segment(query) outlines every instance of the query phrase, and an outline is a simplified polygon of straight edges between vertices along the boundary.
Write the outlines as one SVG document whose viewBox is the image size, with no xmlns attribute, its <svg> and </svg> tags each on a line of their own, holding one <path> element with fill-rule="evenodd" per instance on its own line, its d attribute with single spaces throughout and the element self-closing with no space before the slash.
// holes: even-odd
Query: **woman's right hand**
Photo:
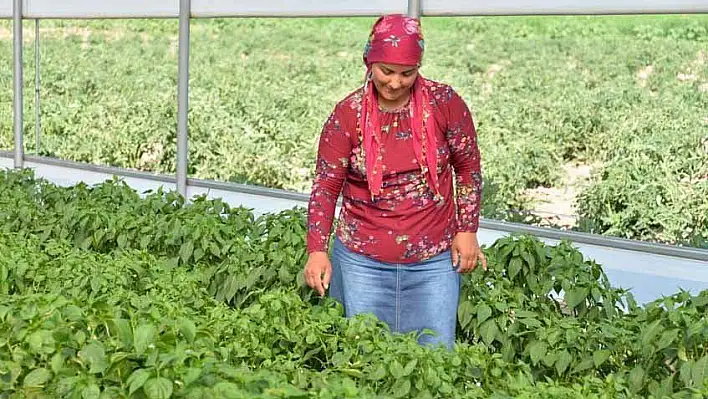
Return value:
<svg viewBox="0 0 708 399">
<path fill-rule="evenodd" d="M 331 281 L 332 267 L 327 252 L 312 252 L 309 257 L 304 270 L 304 276 L 307 283 L 310 287 L 318 292 L 320 296 L 324 296 L 325 292 L 329 287 L 330 279 Z"/>
</svg>

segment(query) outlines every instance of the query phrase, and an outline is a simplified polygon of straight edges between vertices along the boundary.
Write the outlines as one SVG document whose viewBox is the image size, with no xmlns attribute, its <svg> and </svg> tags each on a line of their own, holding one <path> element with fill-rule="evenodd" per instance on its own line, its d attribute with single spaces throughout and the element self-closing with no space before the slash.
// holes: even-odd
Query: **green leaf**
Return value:
<svg viewBox="0 0 708 399">
<path fill-rule="evenodd" d="M 526 263 L 529 267 L 529 269 L 534 270 L 536 265 L 535 259 L 532 253 L 525 251 L 521 252 L 521 256 Z"/>
<path fill-rule="evenodd" d="M 86 360 L 90 366 L 89 373 L 95 374 L 98 373 L 103 373 L 107 369 L 109 365 L 106 360 L 105 351 L 102 345 L 97 343 L 92 343 L 85 346 L 79 353 L 79 357 Z"/>
<path fill-rule="evenodd" d="M 218 258 L 219 257 L 221 256 L 221 251 L 217 243 L 213 242 L 211 242 L 209 246 L 209 251 L 210 249 L 211 254 Z"/>
<path fill-rule="evenodd" d="M 169 399 L 172 395 L 173 389 L 173 385 L 171 381 L 162 377 L 157 378 L 152 378 L 146 381 L 143 387 L 143 390 L 148 399 Z"/>
<path fill-rule="evenodd" d="M 201 248 L 196 248 L 193 253 L 195 262 L 197 262 L 201 260 L 204 257 L 205 253 L 203 249 Z"/>
<path fill-rule="evenodd" d="M 81 397 L 83 399 L 99 399 L 101 392 L 99 386 L 94 383 L 90 383 L 90 385 L 89 385 L 82 390 Z"/>
<path fill-rule="evenodd" d="M 450 364 L 451 363 L 453 367 L 457 367 L 461 366 L 462 362 L 462 359 L 458 356 L 454 356 L 451 360 Z M 408 366 L 407 364 L 406 369 Z M 410 362 L 409 363 L 410 365 Z"/>
<path fill-rule="evenodd" d="M 539 314 L 535 312 L 524 310 L 516 310 L 515 313 L 517 318 L 536 318 Z"/>
<path fill-rule="evenodd" d="M 573 372 L 576 373 L 580 373 L 589 369 L 593 368 L 594 364 L 594 359 L 592 358 L 585 358 L 573 368 Z"/>
<path fill-rule="evenodd" d="M 92 292 L 99 292 L 99 291 L 101 287 L 101 281 L 100 277 L 96 276 L 95 276 L 91 278 L 91 283 L 90 281 Z"/>
<path fill-rule="evenodd" d="M 196 334 L 196 326 L 194 322 L 185 318 L 179 319 L 179 330 L 190 343 L 194 341 Z"/>
<path fill-rule="evenodd" d="M 658 319 L 643 329 L 641 336 L 642 347 L 647 347 L 654 338 L 658 335 L 662 328 L 661 323 L 661 319 Z"/>
<path fill-rule="evenodd" d="M 542 341 L 536 341 L 529 345 L 529 351 L 530 355 L 533 365 L 535 365 L 546 355 L 548 348 L 547 344 Z"/>
<path fill-rule="evenodd" d="M 52 358 L 50 363 L 51 365 L 52 372 L 55 374 L 59 372 L 62 368 L 64 364 L 64 356 L 60 353 L 56 353 Z"/>
<path fill-rule="evenodd" d="M 311 345 L 317 342 L 318 338 L 316 334 L 313 332 L 311 331 L 307 334 L 306 339 L 305 339 L 307 344 Z"/>
<path fill-rule="evenodd" d="M 132 328 L 128 320 L 124 319 L 114 319 L 113 322 L 117 331 L 117 334 L 121 341 L 124 347 L 129 348 L 133 345 L 133 333 Z"/>
<path fill-rule="evenodd" d="M 78 343 L 82 345 L 85 343 L 86 339 L 86 335 L 82 330 L 78 330 L 74 335 L 74 340 Z"/>
<path fill-rule="evenodd" d="M 657 381 L 652 380 L 648 385 L 648 390 L 651 395 L 655 398 L 662 398 L 666 396 L 663 392 L 661 388 L 661 387 Z"/>
<path fill-rule="evenodd" d="M 188 386 L 198 379 L 201 375 L 202 371 L 202 369 L 198 368 L 189 368 L 186 373 L 184 378 L 184 382 L 185 386 Z"/>
<path fill-rule="evenodd" d="M 598 350 L 593 353 L 593 360 L 595 367 L 600 367 L 609 357 L 611 353 L 609 350 Z"/>
<path fill-rule="evenodd" d="M 341 352 L 337 352 L 332 356 L 331 360 L 331 363 L 336 367 L 338 367 L 348 362 L 351 356 L 351 355 L 346 352 L 340 351 Z"/>
<path fill-rule="evenodd" d="M 661 383 L 661 389 L 660 387 L 661 392 L 656 395 L 657 398 L 661 398 L 672 395 L 674 391 L 673 381 L 674 377 L 671 375 L 665 378 Z"/>
<path fill-rule="evenodd" d="M 693 386 L 699 389 L 705 384 L 708 377 L 708 355 L 707 355 L 696 361 L 693 365 L 691 369 L 691 378 L 693 382 Z"/>
<path fill-rule="evenodd" d="M 379 364 L 374 371 L 370 373 L 367 375 L 367 379 L 374 381 L 378 381 L 384 379 L 386 376 L 386 369 L 384 365 L 383 364 Z"/>
<path fill-rule="evenodd" d="M 124 234 L 120 234 L 117 240 L 118 247 L 121 249 L 125 248 L 127 245 L 127 239 L 128 237 Z"/>
<path fill-rule="evenodd" d="M 473 306 L 470 300 L 462 300 L 458 308 L 458 317 L 460 325 L 463 329 L 467 328 L 471 322 L 473 317 Z"/>
<path fill-rule="evenodd" d="M 513 242 L 508 242 L 500 249 L 499 256 L 499 261 L 504 262 L 506 261 L 506 257 L 512 253 L 518 244 Z"/>
<path fill-rule="evenodd" d="M 534 318 L 519 318 L 518 321 L 523 324 L 527 327 L 532 328 L 539 328 L 543 325 L 542 324 L 541 322 Z"/>
<path fill-rule="evenodd" d="M 574 309 L 581 303 L 585 301 L 589 293 L 589 289 L 586 287 L 579 287 L 581 288 L 570 289 L 565 295 L 565 299 L 567 304 L 570 309 Z"/>
<path fill-rule="evenodd" d="M 689 387 L 691 386 L 693 366 L 696 363 L 691 360 L 690 360 L 683 363 L 680 369 L 680 376 L 681 380 L 685 386 Z"/>
<path fill-rule="evenodd" d="M 412 374 L 416 367 L 418 362 L 417 359 L 411 359 L 406 365 L 403 370 L 403 376 L 408 376 Z"/>
<path fill-rule="evenodd" d="M 27 388 L 30 387 L 41 387 L 50 380 L 52 375 L 50 371 L 44 368 L 39 368 L 32 371 L 26 375 L 23 382 L 23 386 Z"/>
<path fill-rule="evenodd" d="M 54 353 L 55 349 L 55 341 L 52 335 L 52 332 L 48 330 L 39 330 L 31 334 L 28 339 L 32 351 L 36 352 L 49 354 Z"/>
<path fill-rule="evenodd" d="M 684 362 L 687 362 L 688 360 L 688 359 L 685 346 L 680 346 L 677 354 L 678 358 Z"/>
<path fill-rule="evenodd" d="M 511 341 L 507 341 L 503 343 L 501 350 L 502 359 L 506 362 L 513 362 L 516 356 L 516 350 L 513 344 L 511 344 Z"/>
<path fill-rule="evenodd" d="M 143 235 L 140 241 L 140 248 L 143 249 L 147 249 L 149 245 L 152 238 L 150 235 Z"/>
<path fill-rule="evenodd" d="M 134 334 L 134 346 L 137 353 L 141 355 L 146 351 L 149 345 L 153 344 L 154 338 L 156 333 L 155 326 L 148 324 L 141 324 L 136 330 Z"/>
<path fill-rule="evenodd" d="M 555 364 L 556 372 L 557 370 L 558 375 L 562 375 L 566 370 L 570 364 L 572 360 L 571 354 L 567 350 L 563 350 L 558 354 L 558 358 Z"/>
<path fill-rule="evenodd" d="M 129 395 L 131 395 L 138 390 L 143 387 L 145 383 L 150 377 L 152 373 L 150 370 L 144 369 L 136 369 L 130 376 L 126 381 L 129 386 Z"/>
<path fill-rule="evenodd" d="M 347 368 L 342 368 L 338 369 L 338 371 L 343 374 L 352 377 L 357 378 L 357 379 L 362 377 L 363 375 L 362 371 L 357 369 Z M 348 380 L 344 380 L 345 383 Z"/>
<path fill-rule="evenodd" d="M 547 367 L 549 367 L 553 366 L 557 359 L 557 354 L 555 353 L 548 353 L 547 355 L 542 358 L 542 360 L 543 364 Z"/>
<path fill-rule="evenodd" d="M 644 383 L 645 372 L 641 366 L 637 366 L 630 372 L 629 376 L 630 388 L 633 393 L 636 393 L 642 390 Z"/>
<path fill-rule="evenodd" d="M 394 379 L 400 379 L 404 376 L 404 372 L 403 367 L 397 360 L 394 360 L 389 367 L 389 370 Z"/>
<path fill-rule="evenodd" d="M 522 261 L 520 257 L 514 256 L 510 262 L 508 267 L 509 279 L 513 280 L 516 275 L 521 271 L 522 265 Z"/>
<path fill-rule="evenodd" d="M 544 244 L 540 242 L 534 242 L 534 247 L 536 254 L 541 262 L 543 263 L 545 261 L 546 257 L 546 248 Z"/>
<path fill-rule="evenodd" d="M 176 268 L 179 264 L 179 256 L 175 256 L 177 257 L 171 257 L 167 259 L 166 265 L 171 269 Z"/>
<path fill-rule="evenodd" d="M 701 295 L 703 296 L 698 296 L 692 297 L 691 302 L 691 304 L 695 307 L 701 307 L 707 305 L 708 305 L 708 295 Z"/>
<path fill-rule="evenodd" d="M 188 241 L 180 246 L 179 256 L 183 263 L 188 263 L 189 260 L 192 256 L 194 248 L 194 244 L 192 241 Z"/>
<path fill-rule="evenodd" d="M 498 327 L 496 321 L 491 318 L 481 325 L 480 330 L 481 335 L 483 340 L 487 345 L 491 345 L 495 338 L 498 332 Z"/>
<path fill-rule="evenodd" d="M 393 397 L 399 398 L 408 397 L 411 389 L 411 383 L 409 379 L 398 379 L 391 389 Z"/>
<path fill-rule="evenodd" d="M 657 350 L 662 350 L 672 345 L 676 340 L 678 336 L 679 330 L 677 329 L 673 329 L 664 332 L 659 340 L 657 344 Z"/>
<path fill-rule="evenodd" d="M 487 304 L 481 303 L 477 308 L 477 321 L 478 325 L 480 325 L 488 319 L 492 314 L 492 309 Z"/>
</svg>

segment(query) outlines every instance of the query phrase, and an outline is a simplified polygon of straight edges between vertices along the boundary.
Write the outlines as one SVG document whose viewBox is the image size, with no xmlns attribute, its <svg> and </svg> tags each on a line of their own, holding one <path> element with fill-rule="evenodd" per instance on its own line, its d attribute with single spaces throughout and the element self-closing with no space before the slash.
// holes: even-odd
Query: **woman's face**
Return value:
<svg viewBox="0 0 708 399">
<path fill-rule="evenodd" d="M 388 102 L 395 102 L 406 99 L 418 75 L 418 67 L 416 66 L 379 63 L 372 64 L 372 80 L 380 96 Z"/>
</svg>

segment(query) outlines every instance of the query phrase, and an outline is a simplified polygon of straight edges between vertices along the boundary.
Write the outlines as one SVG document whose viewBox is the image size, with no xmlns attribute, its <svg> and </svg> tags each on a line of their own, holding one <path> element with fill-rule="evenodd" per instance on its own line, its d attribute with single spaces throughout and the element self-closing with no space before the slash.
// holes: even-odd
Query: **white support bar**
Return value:
<svg viewBox="0 0 708 399">
<path fill-rule="evenodd" d="M 24 17 L 40 19 L 61 18 L 83 18 L 90 19 L 113 18 L 177 18 L 179 14 L 179 0 L 60 0 L 25 0 Z"/>
<path fill-rule="evenodd" d="M 263 0 L 259 1 L 213 0 L 193 0 L 191 7 L 191 17 L 286 17 L 349 16 L 371 16 L 386 13 L 406 13 L 408 0 L 358 0 L 354 2 L 350 0 L 330 0 L 323 2 L 317 2 L 306 0 Z M 26 7 L 23 17 L 44 19 L 57 18 L 83 18 L 88 19 L 111 18 L 179 18 L 179 0 L 153 0 L 149 1 L 135 0 L 25 0 Z M 3 17 L 2 6 L 0 6 L 0 17 Z M 11 10 L 7 17 L 11 16 Z"/>
<path fill-rule="evenodd" d="M 188 156 L 188 126 L 189 76 L 190 32 L 190 19 L 188 10 L 190 9 L 190 0 L 180 0 L 179 35 L 178 83 L 178 99 L 177 97 L 178 109 L 177 142 L 176 165 L 176 180 L 177 190 L 180 195 L 186 196 L 187 192 Z"/>
<path fill-rule="evenodd" d="M 23 126 L 23 50 L 22 7 L 23 5 L 22 0 L 14 0 L 13 7 L 13 92 L 13 107 L 14 157 L 14 164 L 15 168 L 22 168 L 24 159 Z"/>
<path fill-rule="evenodd" d="M 393 13 L 406 14 L 408 7 L 408 0 L 329 0 L 323 1 L 301 0 L 262 0 L 258 1 L 218 0 L 192 0 L 192 17 L 265 17 L 276 16 L 280 17 L 335 16 L 370 16 Z"/>
<path fill-rule="evenodd" d="M 41 79 L 40 64 L 41 60 L 40 53 L 40 20 L 36 19 L 35 22 L 35 35 L 34 39 L 35 43 L 35 117 L 35 155 L 39 155 L 40 150 L 41 132 L 41 101 L 40 97 L 41 91 Z"/>
<path fill-rule="evenodd" d="M 451 16 L 455 15 L 464 16 L 487 15 L 598 15 L 621 14 L 660 14 L 683 13 L 708 13 L 708 0 L 505 0 L 483 1 L 455 0 L 422 0 L 422 15 L 427 16 Z"/>
<path fill-rule="evenodd" d="M 415 18 L 420 18 L 421 16 L 421 8 L 422 0 L 408 0 L 407 16 Z"/>
<path fill-rule="evenodd" d="M 13 1 L 11 0 L 0 0 L 0 19 L 7 19 L 12 18 Z"/>
<path fill-rule="evenodd" d="M 421 15 L 426 16 L 521 15 L 647 14 L 684 13 L 708 13 L 708 0 L 498 0 L 492 1 L 470 0 L 421 0 Z M 311 0 L 192 0 L 191 17 L 264 17 L 373 16 L 389 13 L 408 13 L 408 0 L 329 0 L 320 2 Z M 23 18 L 33 19 L 70 18 L 98 19 L 103 18 L 177 18 L 179 14 L 179 0 L 24 0 Z M 12 0 L 0 0 L 0 18 L 12 18 Z"/>
</svg>

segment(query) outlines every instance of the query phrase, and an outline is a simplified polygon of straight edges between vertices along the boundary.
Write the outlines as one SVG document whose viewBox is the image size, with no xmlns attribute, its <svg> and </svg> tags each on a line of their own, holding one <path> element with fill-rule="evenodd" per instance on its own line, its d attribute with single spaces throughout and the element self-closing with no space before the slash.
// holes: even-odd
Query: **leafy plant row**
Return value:
<svg viewBox="0 0 708 399">
<path fill-rule="evenodd" d="M 705 15 L 607 16 L 437 18 L 424 20 L 427 54 L 422 71 L 425 76 L 450 84 L 467 100 L 477 122 L 486 185 L 484 216 L 535 223 L 525 212 L 538 206 L 536 188 L 568 188 L 566 169 L 591 168 L 594 174 L 576 202 L 582 231 L 646 240 L 701 246 L 707 246 L 708 151 L 704 110 L 708 108 L 706 48 L 708 25 Z M 309 190 L 314 170 L 317 135 L 333 104 L 362 83 L 361 52 L 372 20 L 365 18 L 209 19 L 194 21 L 192 56 L 189 176 L 303 191 Z M 40 155 L 169 174 L 175 173 L 176 113 L 175 88 L 178 24 L 173 20 L 106 20 L 102 21 L 45 21 L 42 25 L 42 130 Z M 10 150 L 13 146 L 11 74 L 6 67 L 0 80 L 0 148 Z M 11 23 L 1 21 L 0 60 L 12 59 Z M 33 69 L 32 46 L 24 46 L 28 75 Z M 34 115 L 33 98 L 26 96 L 25 114 Z M 24 133 L 32 137 L 34 121 L 26 117 Z M 34 140 L 25 139 L 26 152 L 34 151 Z M 25 90 L 35 89 L 28 78 Z"/>
<path fill-rule="evenodd" d="M 501 239 L 485 250 L 491 267 L 465 276 L 458 316 L 458 344 L 452 353 L 418 347 L 413 336 L 394 336 L 372 318 L 344 319 L 339 305 L 313 297 L 298 277 L 305 259 L 303 211 L 294 210 L 255 219 L 246 209 L 228 207 L 221 201 L 198 198 L 188 204 L 173 193 L 155 193 L 143 198 L 119 181 L 109 181 L 94 187 L 61 188 L 33 178 L 27 171 L 0 173 L 0 289 L 3 331 L 0 343 L 0 380 L 5 382 L 0 395 L 30 395 L 24 379 L 33 372 L 42 389 L 64 397 L 73 397 L 58 388 L 79 366 L 91 368 L 78 354 L 93 342 L 89 353 L 104 353 L 109 365 L 88 375 L 70 391 L 79 396 L 89 385 L 107 397 L 164 397 L 137 387 L 131 395 L 128 378 L 143 367 L 150 370 L 139 377 L 165 388 L 169 379 L 172 396 L 213 395 L 217 382 L 235 384 L 250 395 L 288 392 L 303 397 L 409 396 L 484 397 L 699 397 L 707 391 L 708 291 L 694 297 L 683 291 L 645 306 L 637 306 L 629 292 L 612 288 L 600 265 L 586 259 L 567 242 L 552 247 L 524 235 Z M 76 320 L 96 316 L 95 322 L 83 326 L 83 340 L 74 342 L 48 327 L 54 301 L 81 315 Z M 17 319 L 25 302 L 49 306 L 30 321 Z M 205 367 L 210 378 L 185 385 L 187 369 Z M 188 366 L 175 369 L 175 352 L 209 353 L 187 362 Z M 50 362 L 57 353 L 65 353 L 70 370 L 61 374 Z M 152 342 L 136 344 L 136 336 L 147 332 Z M 223 375 L 212 366 L 243 377 L 242 381 Z M 145 359 L 146 346 L 157 351 Z M 41 341 L 54 348 L 43 353 Z M 155 360 L 163 359 L 168 363 L 157 368 Z"/>
<path fill-rule="evenodd" d="M 342 308 L 328 300 L 312 307 L 295 293 L 278 287 L 268 291 L 248 306 L 237 310 L 213 299 L 201 285 L 195 271 L 177 267 L 139 250 L 112 254 L 96 254 L 53 241 L 43 245 L 37 240 L 1 233 L 0 238 L 0 270 L 5 277 L 0 302 L 0 394 L 5 397 L 132 398 L 207 397 L 220 398 L 260 397 L 264 398 L 405 397 L 501 397 L 553 393 L 577 396 L 621 389 L 597 378 L 587 378 L 587 384 L 580 391 L 551 382 L 534 382 L 529 366 L 512 364 L 488 353 L 485 347 L 460 343 L 454 352 L 420 348 L 412 335 L 392 336 L 374 317 L 342 318 Z"/>
</svg>

